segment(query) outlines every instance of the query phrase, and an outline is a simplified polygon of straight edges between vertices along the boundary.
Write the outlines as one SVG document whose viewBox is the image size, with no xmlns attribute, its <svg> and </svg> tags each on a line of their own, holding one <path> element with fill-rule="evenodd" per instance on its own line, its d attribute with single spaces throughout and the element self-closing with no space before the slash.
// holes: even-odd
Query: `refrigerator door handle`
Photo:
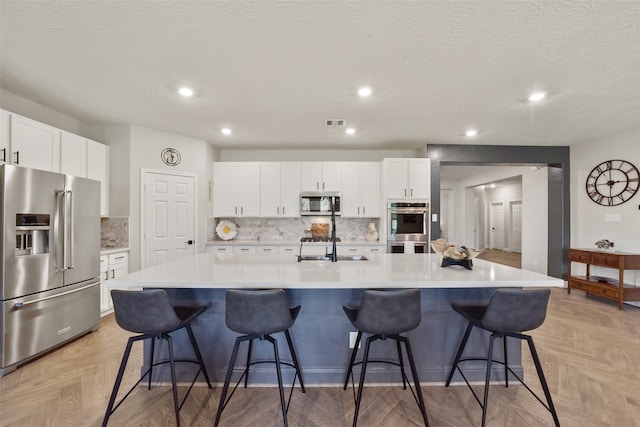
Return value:
<svg viewBox="0 0 640 427">
<path fill-rule="evenodd" d="M 100 284 L 100 282 L 95 282 L 77 289 L 72 290 L 53 295 L 46 297 L 26 302 L 19 301 L 15 303 L 14 308 L 19 309 L 27 306 L 33 304 L 67 295 L 81 291 L 95 286 Z"/>
<path fill-rule="evenodd" d="M 64 218 L 65 214 L 64 210 L 65 202 L 65 191 L 56 191 L 56 208 L 54 222 L 54 237 L 53 241 L 55 242 L 53 246 L 55 267 L 56 271 L 65 271 L 65 259 L 64 255 L 65 249 L 64 241 L 66 232 Z"/>
<path fill-rule="evenodd" d="M 65 248 L 65 269 L 69 270 L 75 268 L 74 263 L 74 248 L 73 244 L 74 240 L 74 233 L 73 202 L 73 192 L 69 190 L 66 191 L 65 210 L 66 208 L 65 217 L 65 240 L 64 244 Z"/>
</svg>

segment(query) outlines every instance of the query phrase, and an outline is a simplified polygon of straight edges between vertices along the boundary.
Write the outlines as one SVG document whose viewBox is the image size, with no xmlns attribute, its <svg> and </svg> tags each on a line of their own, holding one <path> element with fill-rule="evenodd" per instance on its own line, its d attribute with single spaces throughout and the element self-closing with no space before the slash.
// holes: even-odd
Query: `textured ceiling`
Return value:
<svg viewBox="0 0 640 427">
<path fill-rule="evenodd" d="M 2 88 L 65 113 L 87 123 L 131 123 L 203 139 L 222 147 L 418 148 L 426 143 L 537 145 L 568 145 L 640 127 L 640 2 L 570 1 L 517 1 L 503 2 L 471 1 L 276 1 L 28 1 L 0 0 L 0 67 Z M 359 131 L 353 137 L 324 126 L 324 119 L 342 119 Z M 534 107 L 525 99 L 532 90 L 548 90 L 549 98 Z M 193 85 L 196 95 L 185 100 L 175 94 L 177 86 Z M 362 99 L 356 96 L 357 87 L 366 84 L 374 89 L 373 97 Z M 472 141 L 462 135 L 469 126 L 479 128 L 480 134 Z M 235 133 L 227 138 L 219 133 L 221 127 L 231 126 Z"/>
</svg>

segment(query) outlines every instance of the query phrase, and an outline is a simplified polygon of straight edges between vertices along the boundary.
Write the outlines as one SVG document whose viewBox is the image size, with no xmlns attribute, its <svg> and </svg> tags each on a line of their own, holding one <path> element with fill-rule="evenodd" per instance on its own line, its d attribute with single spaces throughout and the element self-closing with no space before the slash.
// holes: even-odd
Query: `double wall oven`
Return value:
<svg viewBox="0 0 640 427">
<path fill-rule="evenodd" d="M 387 217 L 387 228 L 388 232 L 387 245 L 387 253 L 403 253 L 410 248 L 416 253 L 427 253 L 429 245 L 429 206 L 428 202 L 388 202 Z"/>
</svg>

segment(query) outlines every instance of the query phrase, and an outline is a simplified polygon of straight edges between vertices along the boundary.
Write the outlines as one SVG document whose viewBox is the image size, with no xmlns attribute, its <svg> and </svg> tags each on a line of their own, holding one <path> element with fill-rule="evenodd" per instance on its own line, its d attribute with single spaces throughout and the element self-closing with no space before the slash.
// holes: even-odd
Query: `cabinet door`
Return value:
<svg viewBox="0 0 640 427">
<path fill-rule="evenodd" d="M 11 115 L 8 111 L 0 109 L 0 164 L 9 163 L 10 155 L 10 115 Z"/>
<path fill-rule="evenodd" d="M 429 183 L 430 183 L 429 159 L 409 159 L 409 197 L 415 199 L 429 199 L 430 193 Z"/>
<path fill-rule="evenodd" d="M 331 162 L 327 163 L 322 163 L 322 191 L 342 191 L 342 174 L 343 168 L 341 162 Z"/>
<path fill-rule="evenodd" d="M 236 162 L 215 162 L 213 169 L 213 187 L 214 191 L 213 198 L 213 214 L 217 217 L 234 217 L 238 215 L 238 170 Z"/>
<path fill-rule="evenodd" d="M 240 216 L 260 217 L 260 202 L 261 198 L 260 191 L 260 164 L 256 162 L 238 162 L 238 208 Z"/>
<path fill-rule="evenodd" d="M 18 115 L 11 114 L 11 138 L 10 142 L 11 146 L 11 163 L 18 165 L 47 171 L 60 172 L 60 135 L 61 131 L 55 128 Z"/>
<path fill-rule="evenodd" d="M 359 163 L 355 162 L 345 162 L 343 165 L 342 175 L 341 208 L 341 217 L 360 217 L 362 213 L 361 194 L 360 169 Z"/>
<path fill-rule="evenodd" d="M 280 175 L 280 192 L 281 216 L 292 218 L 300 216 L 300 209 L 301 177 L 301 163 L 289 162 L 285 162 L 281 164 Z"/>
<path fill-rule="evenodd" d="M 302 191 L 322 191 L 322 163 L 318 162 L 304 162 L 302 165 Z"/>
<path fill-rule="evenodd" d="M 87 140 L 83 137 L 66 132 L 61 132 L 60 149 L 60 173 L 81 177 L 87 177 Z"/>
<path fill-rule="evenodd" d="M 109 275 L 108 260 L 108 255 L 101 255 L 100 258 L 100 309 L 102 314 L 107 314 L 112 308 L 112 303 L 110 295 L 110 290 L 107 285 L 108 275 Z"/>
<path fill-rule="evenodd" d="M 408 197 L 409 192 L 407 187 L 408 173 L 407 171 L 408 163 L 407 159 L 385 159 L 384 164 L 385 190 L 386 198 L 393 199 L 400 199 Z"/>
<path fill-rule="evenodd" d="M 211 245 L 207 246 L 207 253 L 232 253 L 233 251 L 233 247 L 231 246 L 222 246 Z"/>
<path fill-rule="evenodd" d="M 86 177 L 92 179 L 100 181 L 101 189 L 101 216 L 107 216 L 109 211 L 109 146 L 90 140 L 86 140 Z"/>
<path fill-rule="evenodd" d="M 367 162 L 365 163 L 361 163 L 359 169 L 359 179 L 360 187 L 359 191 L 361 211 L 361 215 L 359 216 L 370 218 L 380 217 L 380 164 L 376 162 Z M 346 182 L 343 178 L 343 184 Z"/>
<path fill-rule="evenodd" d="M 260 170 L 261 176 L 260 180 L 261 194 L 261 200 L 260 211 L 262 217 L 276 217 L 281 215 L 282 206 L 281 199 L 281 167 L 280 163 L 265 162 L 260 164 Z"/>
</svg>

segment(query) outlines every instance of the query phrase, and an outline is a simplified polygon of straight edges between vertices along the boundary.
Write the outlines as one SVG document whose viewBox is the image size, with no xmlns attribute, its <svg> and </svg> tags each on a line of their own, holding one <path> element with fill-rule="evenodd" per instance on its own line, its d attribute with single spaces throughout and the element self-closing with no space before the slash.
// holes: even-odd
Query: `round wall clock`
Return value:
<svg viewBox="0 0 640 427">
<path fill-rule="evenodd" d="M 161 153 L 161 158 L 164 163 L 169 166 L 175 166 L 179 164 L 181 160 L 181 155 L 176 149 L 172 148 L 165 148 Z"/>
<path fill-rule="evenodd" d="M 608 160 L 598 165 L 591 171 L 586 180 L 586 191 L 590 198 L 596 203 L 605 206 L 614 206 L 619 205 L 627 201 L 637 193 L 640 185 L 640 173 L 637 167 L 630 163 L 623 160 Z"/>
</svg>

